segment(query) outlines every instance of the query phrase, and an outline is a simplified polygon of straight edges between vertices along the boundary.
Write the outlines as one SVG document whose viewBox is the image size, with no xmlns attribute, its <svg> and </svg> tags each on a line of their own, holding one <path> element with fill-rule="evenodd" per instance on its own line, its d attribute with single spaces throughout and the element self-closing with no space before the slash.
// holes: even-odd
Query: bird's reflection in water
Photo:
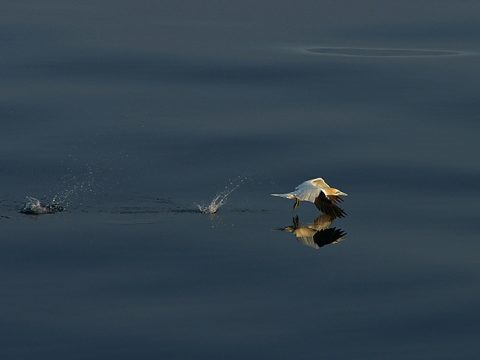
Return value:
<svg viewBox="0 0 480 360">
<path fill-rule="evenodd" d="M 293 225 L 288 226 L 278 229 L 280 230 L 292 233 L 301 244 L 313 248 L 318 249 L 326 245 L 335 244 L 341 241 L 346 237 L 346 233 L 341 229 L 331 227 L 335 217 L 326 214 L 322 214 L 316 218 L 312 224 L 301 225 L 298 215 L 293 218 Z"/>
</svg>

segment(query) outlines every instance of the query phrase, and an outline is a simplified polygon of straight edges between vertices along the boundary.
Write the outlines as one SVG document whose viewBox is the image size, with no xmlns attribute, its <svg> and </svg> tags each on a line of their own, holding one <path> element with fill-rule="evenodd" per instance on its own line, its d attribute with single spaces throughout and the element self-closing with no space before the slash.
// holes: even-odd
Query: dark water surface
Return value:
<svg viewBox="0 0 480 360">
<path fill-rule="evenodd" d="M 479 205 L 480 59 L 478 46 L 480 3 L 473 1 L 365 1 L 236 2 L 62 1 L 10 1 L 0 12 L 0 183 L 0 320 L 0 359 L 313 359 L 475 359 L 478 355 L 480 279 Z M 292 224 L 291 202 L 268 196 L 270 192 L 287 192 L 304 180 L 320 176 L 350 195 L 343 204 L 349 216 L 331 225 L 348 233 L 342 242 L 315 249 L 304 245 L 292 234 L 277 230 Z M 48 202 L 60 198 L 67 211 L 41 216 L 18 214 L 27 195 Z M 202 215 L 195 206 L 240 183 L 216 215 Z M 300 223 L 312 223 L 318 212 L 312 204 L 302 204 L 299 210 Z M 343 53 L 324 56 L 306 49 L 342 49 Z M 365 49 L 378 49 L 380 56 L 365 55 Z M 415 56 L 415 50 L 425 51 L 431 56 Z M 437 56 L 439 50 L 458 56 Z M 397 49 L 408 56 L 391 56 Z"/>
</svg>

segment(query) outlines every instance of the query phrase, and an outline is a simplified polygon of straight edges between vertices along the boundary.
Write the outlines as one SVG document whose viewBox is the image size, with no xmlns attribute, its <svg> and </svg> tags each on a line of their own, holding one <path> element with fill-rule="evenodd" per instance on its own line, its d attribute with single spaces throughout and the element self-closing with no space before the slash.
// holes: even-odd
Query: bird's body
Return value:
<svg viewBox="0 0 480 360">
<path fill-rule="evenodd" d="M 306 181 L 297 186 L 292 192 L 281 194 L 270 194 L 273 196 L 281 197 L 293 200 L 295 200 L 294 208 L 298 207 L 300 202 L 305 201 L 314 203 L 320 211 L 335 218 L 345 216 L 345 212 L 336 203 L 343 201 L 342 196 L 347 196 L 347 194 L 335 188 L 330 187 L 324 180 L 323 178 L 314 178 Z"/>
</svg>

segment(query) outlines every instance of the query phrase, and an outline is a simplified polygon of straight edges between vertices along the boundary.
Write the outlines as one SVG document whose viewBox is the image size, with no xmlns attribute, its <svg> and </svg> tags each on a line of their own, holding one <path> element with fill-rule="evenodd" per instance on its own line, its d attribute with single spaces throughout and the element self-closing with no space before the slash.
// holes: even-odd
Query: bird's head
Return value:
<svg viewBox="0 0 480 360">
<path fill-rule="evenodd" d="M 338 196 L 347 196 L 347 194 L 343 192 L 338 189 L 334 188 L 331 188 L 330 193 L 329 195 Z"/>
</svg>

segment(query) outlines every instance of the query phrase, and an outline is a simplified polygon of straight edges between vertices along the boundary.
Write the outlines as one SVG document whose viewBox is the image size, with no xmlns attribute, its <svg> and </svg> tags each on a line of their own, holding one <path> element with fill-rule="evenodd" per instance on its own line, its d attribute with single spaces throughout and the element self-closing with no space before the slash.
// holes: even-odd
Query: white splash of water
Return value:
<svg viewBox="0 0 480 360">
<path fill-rule="evenodd" d="M 39 215 L 44 214 L 51 214 L 57 212 L 63 211 L 65 209 L 60 205 L 54 203 L 50 204 L 42 204 L 38 199 L 33 197 L 27 196 L 26 201 L 24 205 L 20 211 L 25 214 Z"/>
<path fill-rule="evenodd" d="M 72 202 L 81 205 L 80 200 L 80 196 L 89 193 L 93 193 L 93 172 L 89 170 L 89 176 L 86 180 L 80 181 L 74 176 L 66 177 L 62 179 L 64 189 L 56 193 L 51 199 L 51 201 L 46 201 L 42 203 L 39 199 L 29 196 L 26 197 L 26 201 L 20 212 L 27 214 L 39 215 L 42 214 L 50 214 L 63 211 L 68 207 L 70 207 Z"/>
<path fill-rule="evenodd" d="M 230 182 L 230 184 L 226 186 L 223 191 L 215 195 L 211 202 L 207 204 L 197 204 L 197 208 L 204 214 L 216 214 L 221 207 L 226 203 L 228 198 L 231 194 L 233 192 L 240 187 L 242 183 L 247 179 L 245 177 L 238 180 Z"/>
<path fill-rule="evenodd" d="M 26 201 L 21 210 L 21 212 L 25 213 L 38 214 L 45 213 L 45 210 L 38 199 L 34 198 L 35 197 L 26 196 Z"/>
</svg>

